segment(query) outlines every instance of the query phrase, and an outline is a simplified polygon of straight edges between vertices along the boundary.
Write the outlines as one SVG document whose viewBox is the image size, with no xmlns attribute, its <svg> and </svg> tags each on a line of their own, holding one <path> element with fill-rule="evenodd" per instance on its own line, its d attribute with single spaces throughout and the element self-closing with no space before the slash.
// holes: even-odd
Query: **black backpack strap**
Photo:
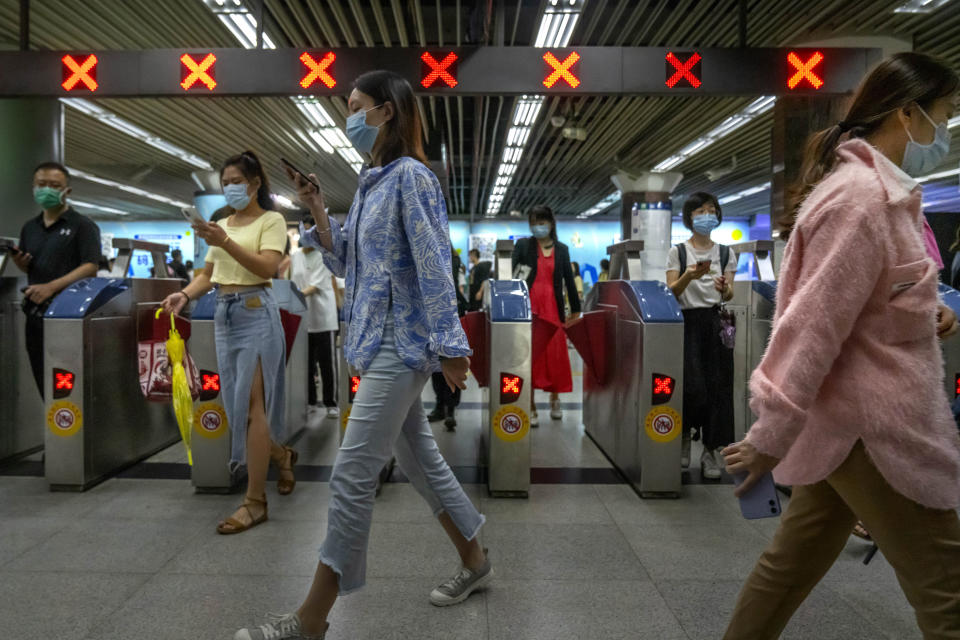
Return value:
<svg viewBox="0 0 960 640">
<path fill-rule="evenodd" d="M 730 256 L 730 249 L 727 245 L 720 244 L 719 248 L 720 254 L 720 271 L 723 275 Z"/>
<path fill-rule="evenodd" d="M 675 245 L 677 249 L 678 253 L 679 265 L 679 272 L 681 276 L 686 272 L 687 264 L 687 253 L 686 248 L 684 243 L 680 243 Z"/>
</svg>

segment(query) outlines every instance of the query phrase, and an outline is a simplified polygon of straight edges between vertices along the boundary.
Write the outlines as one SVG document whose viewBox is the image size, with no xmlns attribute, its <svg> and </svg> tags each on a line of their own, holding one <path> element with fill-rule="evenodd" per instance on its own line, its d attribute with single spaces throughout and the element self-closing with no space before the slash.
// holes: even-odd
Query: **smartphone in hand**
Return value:
<svg viewBox="0 0 960 640">
<path fill-rule="evenodd" d="M 739 499 L 742 514 L 745 519 L 759 519 L 779 516 L 781 512 L 781 506 L 772 473 L 768 472 L 762 477 L 758 483 Z M 747 473 L 739 473 L 733 475 L 735 484 L 738 487 L 747 478 Z"/>
<path fill-rule="evenodd" d="M 185 207 L 181 209 L 181 213 L 188 223 L 192 225 L 204 225 L 206 222 L 199 214 L 195 207 Z"/>
<path fill-rule="evenodd" d="M 708 270 L 712 264 L 712 260 L 707 260 L 703 261 L 699 261 L 696 263 L 697 269 L 701 269 Z"/>
<path fill-rule="evenodd" d="M 319 184 L 315 181 L 311 179 L 308 175 L 301 171 L 291 163 L 284 158 L 281 157 L 280 160 L 286 168 L 298 175 L 301 176 L 305 183 L 311 184 L 316 188 L 318 192 L 321 191 Z"/>
</svg>

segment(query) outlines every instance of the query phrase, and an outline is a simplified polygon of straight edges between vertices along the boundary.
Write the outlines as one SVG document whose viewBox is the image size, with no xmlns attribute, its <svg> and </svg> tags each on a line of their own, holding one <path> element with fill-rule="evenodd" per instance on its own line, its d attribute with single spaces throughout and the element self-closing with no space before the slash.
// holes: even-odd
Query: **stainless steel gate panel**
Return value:
<svg viewBox="0 0 960 640">
<path fill-rule="evenodd" d="M 531 322 L 490 322 L 490 386 L 488 393 L 489 428 L 487 458 L 489 463 L 488 476 L 488 489 L 492 496 L 525 496 L 529 493 L 530 475 L 531 439 L 529 433 L 529 417 L 525 412 L 531 405 Z M 505 383 L 504 377 L 521 379 L 520 394 L 506 403 L 501 403 L 501 391 Z"/>
<path fill-rule="evenodd" d="M 4 254 L 0 254 L 0 461 L 14 459 L 42 449 L 44 440 L 44 412 L 43 403 L 35 384 L 25 344 L 25 317 L 21 309 L 22 295 L 19 290 L 28 284 L 25 276 L 13 274 L 6 278 L 8 270 L 3 267 Z"/>
</svg>

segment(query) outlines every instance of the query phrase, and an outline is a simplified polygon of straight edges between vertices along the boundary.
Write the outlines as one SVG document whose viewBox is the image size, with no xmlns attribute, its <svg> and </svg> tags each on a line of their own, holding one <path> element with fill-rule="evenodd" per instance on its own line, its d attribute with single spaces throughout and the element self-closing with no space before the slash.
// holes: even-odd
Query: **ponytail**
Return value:
<svg viewBox="0 0 960 640">
<path fill-rule="evenodd" d="M 831 127 L 812 134 L 806 143 L 799 176 L 789 190 L 788 216 L 782 236 L 786 236 L 793 227 L 799 206 L 821 180 L 835 168 L 837 163 L 836 148 L 846 134 L 851 138 L 866 137 L 878 130 L 889 115 L 914 103 L 927 110 L 936 99 L 952 95 L 960 88 L 960 76 L 945 62 L 925 54 L 904 51 L 884 59 L 867 75 L 853 97 L 843 121 Z"/>
<path fill-rule="evenodd" d="M 258 205 L 265 210 L 272 210 L 274 206 L 272 194 L 267 176 L 259 159 L 253 151 L 248 150 L 229 158 L 223 164 L 220 171 L 221 180 L 226 167 L 236 166 L 247 180 L 252 182 L 256 178 L 260 178 L 260 185 L 257 191 L 256 198 Z"/>
</svg>

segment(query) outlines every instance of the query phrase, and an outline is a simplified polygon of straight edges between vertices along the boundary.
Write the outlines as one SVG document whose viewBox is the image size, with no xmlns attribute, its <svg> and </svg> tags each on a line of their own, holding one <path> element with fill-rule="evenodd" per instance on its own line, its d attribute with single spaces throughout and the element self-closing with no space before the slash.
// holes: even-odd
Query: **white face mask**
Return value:
<svg viewBox="0 0 960 640">
<path fill-rule="evenodd" d="M 949 152 L 951 135 L 946 122 L 936 124 L 924 110 L 918 106 L 919 110 L 924 116 L 935 128 L 934 140 L 930 143 L 925 145 L 916 142 L 904 124 L 909 140 L 906 145 L 901 167 L 905 172 L 914 177 L 918 177 L 929 173 L 939 165 Z"/>
</svg>

